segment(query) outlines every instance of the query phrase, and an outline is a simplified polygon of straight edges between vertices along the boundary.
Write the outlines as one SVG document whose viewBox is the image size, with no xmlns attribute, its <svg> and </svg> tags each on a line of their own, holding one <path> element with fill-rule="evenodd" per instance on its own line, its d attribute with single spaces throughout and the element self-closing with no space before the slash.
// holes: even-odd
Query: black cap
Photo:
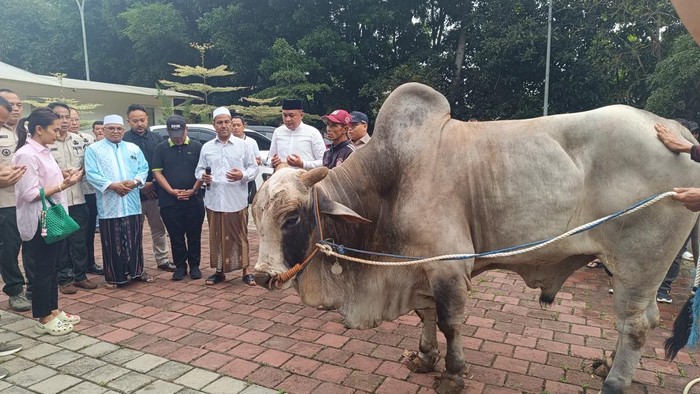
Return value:
<svg viewBox="0 0 700 394">
<path fill-rule="evenodd" d="M 282 109 L 285 110 L 303 110 L 303 104 L 301 100 L 295 99 L 284 99 L 282 102 Z"/>
<path fill-rule="evenodd" d="M 351 112 L 352 123 L 363 123 L 367 124 L 369 123 L 367 115 L 361 112 L 357 111 L 352 111 L 354 112 Z"/>
<path fill-rule="evenodd" d="M 166 128 L 170 137 L 182 137 L 184 134 L 186 126 L 186 121 L 183 116 L 178 115 L 174 115 L 169 117 L 166 121 Z"/>
</svg>

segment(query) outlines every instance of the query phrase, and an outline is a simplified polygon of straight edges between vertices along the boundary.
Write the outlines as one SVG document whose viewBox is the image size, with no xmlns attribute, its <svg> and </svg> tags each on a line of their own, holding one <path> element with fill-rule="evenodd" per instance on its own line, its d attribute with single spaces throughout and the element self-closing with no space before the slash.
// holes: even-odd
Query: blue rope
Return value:
<svg viewBox="0 0 700 394">
<path fill-rule="evenodd" d="M 689 338 L 686 347 L 689 348 L 695 348 L 698 346 L 698 342 L 700 338 L 699 328 L 700 312 L 700 290 L 696 290 L 693 300 L 692 311 L 693 321 Z"/>
<path fill-rule="evenodd" d="M 419 260 L 424 258 L 422 257 L 409 256 L 385 253 L 375 252 L 352 248 L 342 245 L 334 243 L 332 239 L 325 239 L 319 243 L 329 246 L 334 249 L 337 253 L 345 255 L 349 251 L 357 254 L 387 257 L 406 260 Z M 523 249 L 548 242 L 557 237 L 551 237 L 543 240 L 531 242 L 519 245 L 481 253 L 466 254 L 449 259 L 451 260 L 464 260 Z M 660 193 L 637 202 L 631 206 L 610 215 L 606 217 L 602 220 L 593 222 L 589 225 L 570 235 L 574 235 L 582 233 L 623 215 L 628 212 L 654 199 L 664 193 Z"/>
</svg>

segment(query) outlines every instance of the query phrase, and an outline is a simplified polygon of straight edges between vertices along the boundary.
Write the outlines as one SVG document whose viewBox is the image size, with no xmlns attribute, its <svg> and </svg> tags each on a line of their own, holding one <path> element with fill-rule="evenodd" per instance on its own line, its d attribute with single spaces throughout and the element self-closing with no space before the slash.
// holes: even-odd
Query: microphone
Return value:
<svg viewBox="0 0 700 394">
<path fill-rule="evenodd" d="M 212 174 L 210 165 L 205 168 L 205 174 L 210 175 Z M 211 185 L 211 183 L 210 182 L 206 182 L 205 185 L 206 190 L 209 190 Z"/>
</svg>

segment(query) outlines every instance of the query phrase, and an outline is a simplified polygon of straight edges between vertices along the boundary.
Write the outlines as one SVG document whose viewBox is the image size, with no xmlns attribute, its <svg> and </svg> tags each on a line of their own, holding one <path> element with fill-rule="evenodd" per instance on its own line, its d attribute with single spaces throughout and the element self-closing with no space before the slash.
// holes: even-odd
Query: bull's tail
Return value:
<svg viewBox="0 0 700 394">
<path fill-rule="evenodd" d="M 688 342 L 692 329 L 694 319 L 692 313 L 693 301 L 693 297 L 690 297 L 681 310 L 679 315 L 675 320 L 672 332 L 672 336 L 665 341 L 665 356 L 668 361 L 672 360 L 677 356 L 678 352 L 686 346 Z"/>
</svg>

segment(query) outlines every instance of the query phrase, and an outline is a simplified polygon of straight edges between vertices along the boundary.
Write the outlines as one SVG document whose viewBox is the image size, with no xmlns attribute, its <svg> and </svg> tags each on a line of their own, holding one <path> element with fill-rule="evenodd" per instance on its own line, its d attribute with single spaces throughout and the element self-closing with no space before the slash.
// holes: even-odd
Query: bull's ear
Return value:
<svg viewBox="0 0 700 394">
<path fill-rule="evenodd" d="M 306 187 L 311 188 L 315 184 L 323 179 L 328 175 L 329 170 L 326 166 L 322 166 L 313 169 L 309 171 L 305 172 L 300 175 L 300 178 L 302 182 Z"/>
<path fill-rule="evenodd" d="M 361 216 L 349 208 L 337 202 L 322 198 L 319 206 L 321 213 L 329 216 L 335 220 L 343 221 L 349 223 L 357 223 L 364 224 L 371 223 L 371 221 Z"/>
</svg>

